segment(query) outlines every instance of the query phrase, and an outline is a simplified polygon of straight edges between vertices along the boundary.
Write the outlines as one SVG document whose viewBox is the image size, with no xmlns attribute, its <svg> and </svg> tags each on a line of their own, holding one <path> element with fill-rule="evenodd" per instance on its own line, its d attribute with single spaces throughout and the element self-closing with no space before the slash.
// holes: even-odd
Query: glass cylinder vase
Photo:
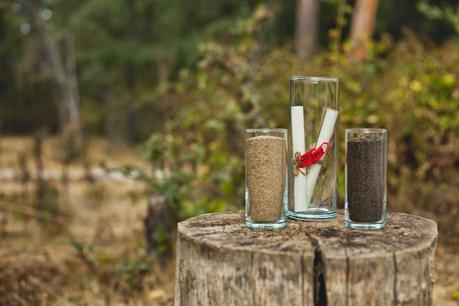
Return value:
<svg viewBox="0 0 459 306">
<path fill-rule="evenodd" d="M 287 195 L 287 129 L 247 129 L 245 135 L 245 223 L 247 227 L 254 229 L 279 229 L 285 227 L 287 223 L 286 209 Z"/>
<path fill-rule="evenodd" d="M 375 230 L 384 228 L 386 223 L 387 204 L 386 197 L 387 139 L 387 131 L 384 129 L 365 128 L 361 129 L 347 129 L 345 134 L 346 152 L 345 183 L 345 225 L 349 228 L 367 230 Z"/>
<path fill-rule="evenodd" d="M 326 220 L 336 216 L 337 198 L 338 131 L 339 121 L 339 79 L 335 77 L 311 77 L 295 76 L 290 78 L 290 107 L 289 146 L 289 195 L 288 216 L 295 219 L 306 220 Z"/>
</svg>

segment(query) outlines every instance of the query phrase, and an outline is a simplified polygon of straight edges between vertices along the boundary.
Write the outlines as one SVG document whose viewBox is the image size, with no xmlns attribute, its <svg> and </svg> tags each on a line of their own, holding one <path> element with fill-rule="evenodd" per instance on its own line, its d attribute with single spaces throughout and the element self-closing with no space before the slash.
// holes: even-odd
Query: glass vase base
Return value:
<svg viewBox="0 0 459 306">
<path fill-rule="evenodd" d="M 336 210 L 330 210 L 322 208 L 311 208 L 306 211 L 303 212 L 287 211 L 287 216 L 290 218 L 298 220 L 307 221 L 324 221 L 332 219 L 336 217 Z"/>
<path fill-rule="evenodd" d="M 276 222 L 271 223 L 263 222 L 265 223 L 254 222 L 249 220 L 245 220 L 245 224 L 248 228 L 252 229 L 271 230 L 277 230 L 285 228 L 287 224 L 287 220 L 284 220 Z"/>
<path fill-rule="evenodd" d="M 346 227 L 355 230 L 366 230 L 370 231 L 375 230 L 381 230 L 385 228 L 386 224 L 386 220 L 382 220 L 377 222 L 366 223 L 368 222 L 355 222 L 347 219 L 346 218 L 344 222 Z"/>
</svg>

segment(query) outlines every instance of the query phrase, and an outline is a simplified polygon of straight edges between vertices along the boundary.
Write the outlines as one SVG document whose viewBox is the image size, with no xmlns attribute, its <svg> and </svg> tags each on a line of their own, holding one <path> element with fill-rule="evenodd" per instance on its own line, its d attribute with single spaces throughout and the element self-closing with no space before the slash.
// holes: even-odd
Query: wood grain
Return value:
<svg viewBox="0 0 459 306">
<path fill-rule="evenodd" d="M 339 305 L 432 305 L 433 266 L 437 235 L 437 227 L 434 221 L 421 217 L 400 213 L 389 214 L 386 230 L 372 232 L 354 231 L 344 228 L 342 211 L 337 218 L 327 222 L 305 222 L 290 220 L 287 228 L 277 231 L 256 231 L 248 229 L 244 226 L 242 213 L 205 214 L 179 223 L 178 228 L 175 305 Z"/>
</svg>

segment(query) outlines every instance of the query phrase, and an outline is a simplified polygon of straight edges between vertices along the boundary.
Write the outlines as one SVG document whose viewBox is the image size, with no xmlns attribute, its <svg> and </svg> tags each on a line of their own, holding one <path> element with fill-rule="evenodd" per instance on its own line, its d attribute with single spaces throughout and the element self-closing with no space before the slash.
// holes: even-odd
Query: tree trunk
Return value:
<svg viewBox="0 0 459 306">
<path fill-rule="evenodd" d="M 39 12 L 39 1 L 33 1 L 29 8 L 30 14 L 38 28 L 38 30 L 43 46 L 51 67 L 59 94 L 58 105 L 61 130 L 64 137 L 68 137 L 76 149 L 80 149 L 82 140 L 80 123 L 79 100 L 78 87 L 76 73 L 76 66 L 75 51 L 73 35 L 68 31 L 64 37 L 64 43 L 66 50 L 67 60 L 64 59 L 59 50 L 57 43 L 48 26 L 42 19 Z"/>
<path fill-rule="evenodd" d="M 176 222 L 172 217 L 169 206 L 164 196 L 156 195 L 151 195 L 148 205 L 147 215 L 144 221 L 144 230 L 146 242 L 146 254 L 156 254 L 161 262 L 164 263 L 172 254 L 172 245 L 174 229 Z"/>
<path fill-rule="evenodd" d="M 165 89 L 166 89 L 169 82 L 170 75 L 172 64 L 166 57 L 159 57 L 155 62 L 156 70 L 158 77 L 158 84 L 160 88 Z"/>
<path fill-rule="evenodd" d="M 358 62 L 362 61 L 367 58 L 368 54 L 368 43 L 372 35 L 374 30 L 378 4 L 378 0 L 357 0 L 354 10 L 352 21 L 351 30 L 351 44 L 352 48 L 350 54 L 351 59 Z"/>
<path fill-rule="evenodd" d="M 297 0 L 296 20 L 295 37 L 295 45 L 298 56 L 304 60 L 311 56 L 315 53 L 317 46 L 318 33 L 319 27 L 320 5 L 319 0 Z"/>
<path fill-rule="evenodd" d="M 425 218 L 399 213 L 389 213 L 387 228 L 381 231 L 353 231 L 344 227 L 342 211 L 336 218 L 328 222 L 305 222 L 290 220 L 287 228 L 279 231 L 254 231 L 245 227 L 242 213 L 207 214 L 179 223 L 176 266 L 175 305 L 299 305 L 432 305 L 434 255 L 436 246 L 437 227 L 435 222 Z"/>
<path fill-rule="evenodd" d="M 126 104 L 126 139 L 129 144 L 134 143 L 136 123 L 135 117 L 134 100 L 134 73 L 132 68 L 128 68 L 126 74 L 126 87 L 127 91 Z"/>
<path fill-rule="evenodd" d="M 68 90 L 71 94 L 71 99 L 67 101 L 69 112 L 69 122 L 73 125 L 75 125 L 76 129 L 74 137 L 77 142 L 77 146 L 80 147 L 82 143 L 82 133 L 80 123 L 80 104 L 76 64 L 75 40 L 74 35 L 71 31 L 65 31 L 64 43 L 65 41 L 66 61 L 66 68 L 67 84 Z"/>
</svg>

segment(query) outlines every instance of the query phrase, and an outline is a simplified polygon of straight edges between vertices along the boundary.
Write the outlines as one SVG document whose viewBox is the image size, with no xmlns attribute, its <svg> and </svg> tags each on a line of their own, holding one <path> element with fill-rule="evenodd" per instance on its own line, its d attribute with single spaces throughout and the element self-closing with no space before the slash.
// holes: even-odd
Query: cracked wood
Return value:
<svg viewBox="0 0 459 306">
<path fill-rule="evenodd" d="M 391 213 L 388 217 L 388 225 L 385 230 L 373 232 L 352 231 L 344 227 L 342 212 L 336 218 L 327 222 L 304 222 L 289 220 L 288 228 L 278 231 L 253 231 L 244 226 L 242 213 L 205 214 L 179 223 L 178 228 L 175 305 L 365 305 L 432 305 L 433 265 L 438 228 L 433 220 L 402 213 Z"/>
</svg>

